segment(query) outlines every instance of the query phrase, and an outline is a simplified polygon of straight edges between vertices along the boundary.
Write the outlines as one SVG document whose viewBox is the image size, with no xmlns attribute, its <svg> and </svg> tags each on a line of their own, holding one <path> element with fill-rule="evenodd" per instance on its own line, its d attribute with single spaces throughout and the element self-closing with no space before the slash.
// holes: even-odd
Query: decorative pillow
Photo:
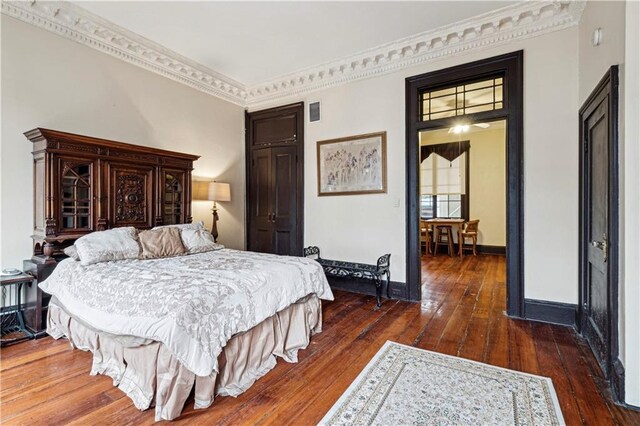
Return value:
<svg viewBox="0 0 640 426">
<path fill-rule="evenodd" d="M 180 224 L 176 224 L 159 226 L 152 228 L 152 230 L 156 230 L 166 228 L 177 228 L 181 230 L 188 229 L 204 229 L 204 221 L 200 221 L 195 223 Z"/>
<path fill-rule="evenodd" d="M 116 228 L 104 231 L 93 232 L 78 239 L 75 244 L 80 261 L 83 266 L 101 262 L 130 259 L 134 259 L 138 258 L 140 248 L 136 239 L 136 229 L 132 227 L 125 227 L 121 228 Z"/>
<path fill-rule="evenodd" d="M 64 254 L 73 259 L 76 261 L 80 261 L 80 258 L 78 254 L 77 249 L 74 245 L 70 245 L 72 246 L 67 247 L 63 250 Z"/>
<path fill-rule="evenodd" d="M 138 238 L 142 249 L 141 258 L 146 259 L 179 256 L 184 255 L 186 251 L 180 236 L 180 229 L 176 227 L 164 227 L 162 228 L 143 231 L 138 234 Z"/>
<path fill-rule="evenodd" d="M 221 249 L 225 246 L 215 243 L 213 236 L 205 229 L 181 229 L 181 235 L 182 241 L 189 254 L 201 253 Z"/>
</svg>

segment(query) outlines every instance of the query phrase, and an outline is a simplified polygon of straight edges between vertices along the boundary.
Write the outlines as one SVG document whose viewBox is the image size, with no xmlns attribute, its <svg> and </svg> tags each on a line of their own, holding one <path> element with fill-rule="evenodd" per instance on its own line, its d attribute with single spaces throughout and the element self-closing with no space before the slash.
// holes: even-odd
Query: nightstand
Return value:
<svg viewBox="0 0 640 426">
<path fill-rule="evenodd" d="M 34 281 L 34 277 L 28 274 L 22 273 L 17 275 L 0 277 L 0 285 L 2 293 L 2 303 L 4 307 L 7 302 L 7 293 L 16 295 L 15 299 L 15 305 L 3 308 L 4 312 L 2 313 L 0 346 L 3 347 L 10 344 L 34 338 L 34 334 L 29 331 L 25 326 L 23 312 L 22 294 L 24 285 L 32 286 Z M 20 333 L 24 336 L 8 337 L 9 334 L 13 335 Z M 14 302 L 12 299 L 9 303 Z"/>
</svg>

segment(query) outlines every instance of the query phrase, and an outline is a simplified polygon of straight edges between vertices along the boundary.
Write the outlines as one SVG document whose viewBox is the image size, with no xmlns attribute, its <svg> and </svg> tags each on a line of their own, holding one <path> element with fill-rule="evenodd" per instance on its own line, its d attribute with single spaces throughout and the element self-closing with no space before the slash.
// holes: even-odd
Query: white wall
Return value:
<svg viewBox="0 0 640 426">
<path fill-rule="evenodd" d="M 470 144 L 469 159 L 469 211 L 470 219 L 480 219 L 479 228 L 478 244 L 506 247 L 506 136 L 504 127 L 494 129 L 490 128 L 486 130 L 474 128 L 468 133 L 461 136 L 461 140 L 469 140 Z M 425 131 L 420 134 L 420 145 L 427 145 L 451 142 L 456 142 L 459 136 L 451 134 L 446 130 Z M 494 126 L 500 125 L 494 122 Z"/>
<path fill-rule="evenodd" d="M 405 248 L 405 78 L 411 76 L 518 50 L 524 49 L 525 73 L 524 77 L 525 203 L 525 297 L 571 303 L 577 303 L 577 226 L 573 226 L 578 205 L 577 186 L 578 151 L 577 138 L 577 27 L 425 64 L 395 73 L 332 88 L 305 96 L 280 100 L 279 105 L 299 100 L 322 100 L 322 121 L 305 125 L 305 244 L 319 245 L 327 257 L 373 262 L 382 253 L 391 253 L 392 280 L 404 282 L 406 269 Z M 317 197 L 316 180 L 316 141 L 383 130 L 388 132 L 388 194 L 325 197 Z M 559 204 L 549 200 L 563 200 Z"/>
<path fill-rule="evenodd" d="M 624 106 L 625 121 L 621 154 L 622 162 L 621 179 L 623 186 L 621 190 L 623 204 L 622 208 L 621 233 L 625 238 L 621 240 L 622 248 L 621 258 L 623 269 L 621 276 L 621 286 L 624 299 L 621 303 L 623 325 L 620 329 L 624 352 L 626 375 L 625 386 L 627 403 L 640 407 L 640 309 L 640 239 L 640 171 L 640 89 L 640 2 L 630 2 L 626 4 L 624 81 Z"/>
<path fill-rule="evenodd" d="M 640 24 L 640 4 L 635 1 L 627 2 L 615 1 L 611 2 L 589 1 L 582 16 L 579 28 L 579 102 L 583 103 L 609 68 L 616 64 L 620 65 L 620 103 L 619 139 L 620 173 L 620 266 L 619 297 L 619 325 L 620 359 L 625 366 L 626 384 L 626 402 L 640 407 L 640 320 L 638 309 L 640 302 L 640 253 L 639 249 L 640 231 L 637 220 L 640 216 L 638 183 L 640 179 L 638 172 L 640 161 L 638 142 L 640 135 L 640 118 L 638 77 L 640 73 L 639 56 L 640 46 L 638 28 Z M 597 27 L 602 29 L 603 40 L 600 46 L 592 46 L 592 34 Z"/>
<path fill-rule="evenodd" d="M 31 257 L 32 249 L 30 236 L 33 228 L 32 207 L 32 165 L 31 144 L 21 133 L 36 127 L 42 127 L 201 155 L 200 159 L 194 163 L 194 175 L 214 177 L 232 184 L 232 202 L 220 204 L 220 242 L 238 249 L 244 247 L 244 179 L 243 108 L 202 93 L 53 34 L 2 15 L 2 74 L 1 189 L 2 215 L 0 227 L 2 253 L 0 267 L 21 267 L 22 260 Z M 204 220 L 211 226 L 210 203 L 194 202 L 194 220 Z"/>
</svg>

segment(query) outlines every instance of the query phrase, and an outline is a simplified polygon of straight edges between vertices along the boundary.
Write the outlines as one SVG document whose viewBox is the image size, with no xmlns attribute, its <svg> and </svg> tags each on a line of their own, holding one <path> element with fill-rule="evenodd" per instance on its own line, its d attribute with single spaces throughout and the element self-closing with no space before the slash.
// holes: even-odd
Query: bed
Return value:
<svg viewBox="0 0 640 426">
<path fill-rule="evenodd" d="M 216 395 L 238 396 L 276 365 L 276 356 L 288 362 L 297 362 L 297 351 L 308 346 L 311 335 L 320 332 L 322 327 L 321 300 L 334 300 L 321 266 L 317 262 L 305 258 L 247 252 L 222 248 L 201 253 L 154 259 L 129 259 L 103 262 L 87 265 L 72 259 L 62 260 L 48 279 L 38 285 L 52 296 L 47 317 L 47 332 L 55 338 L 67 337 L 73 347 L 93 352 L 92 374 L 110 375 L 116 385 L 131 398 L 136 407 L 142 410 L 155 406 L 155 420 L 171 420 L 179 416 L 189 396 L 193 391 L 196 408 L 206 408 L 212 404 Z"/>
<path fill-rule="evenodd" d="M 33 296 L 35 306 L 30 324 L 38 331 L 44 329 L 55 338 L 67 337 L 73 347 L 93 352 L 92 374 L 105 374 L 143 410 L 155 406 L 156 420 L 170 420 L 179 416 L 189 395 L 194 395 L 196 409 L 211 406 L 216 395 L 238 395 L 275 366 L 277 356 L 289 362 L 297 361 L 297 351 L 307 346 L 311 335 L 322 330 L 321 301 L 334 299 L 320 264 L 302 257 L 269 255 L 226 249 L 218 245 L 202 223 L 191 223 L 191 173 L 198 156 L 39 128 L 25 133 L 33 145 L 34 183 L 34 204 L 33 257 L 24 264 L 40 283 Z"/>
</svg>

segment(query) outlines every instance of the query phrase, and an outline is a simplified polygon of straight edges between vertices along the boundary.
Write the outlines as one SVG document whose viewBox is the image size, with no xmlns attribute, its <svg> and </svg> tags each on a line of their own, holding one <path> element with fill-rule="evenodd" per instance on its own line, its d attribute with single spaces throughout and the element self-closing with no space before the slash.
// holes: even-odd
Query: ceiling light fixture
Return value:
<svg viewBox="0 0 640 426">
<path fill-rule="evenodd" d="M 470 126 L 466 124 L 457 124 L 459 125 L 455 125 L 451 130 L 453 133 L 458 134 L 464 133 L 469 131 Z"/>
<path fill-rule="evenodd" d="M 449 129 L 448 133 L 452 133 L 459 134 L 468 132 L 470 130 L 471 126 L 475 126 L 484 129 L 491 127 L 489 123 L 475 123 L 473 124 L 458 124 L 453 127 Z"/>
</svg>

